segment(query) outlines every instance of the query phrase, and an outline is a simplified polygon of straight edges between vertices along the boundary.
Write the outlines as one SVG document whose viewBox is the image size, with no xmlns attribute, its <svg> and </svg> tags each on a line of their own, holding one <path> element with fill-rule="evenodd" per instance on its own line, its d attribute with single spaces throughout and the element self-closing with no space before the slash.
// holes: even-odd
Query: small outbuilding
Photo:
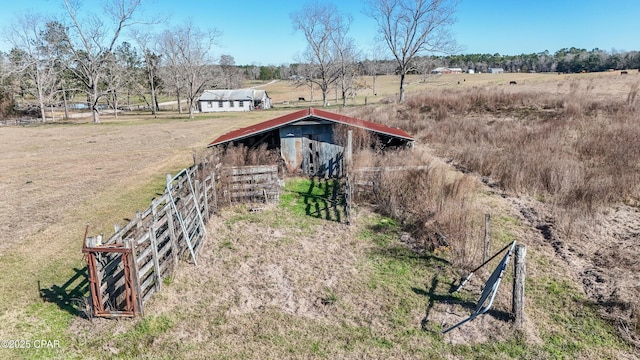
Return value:
<svg viewBox="0 0 640 360">
<path fill-rule="evenodd" d="M 456 67 L 448 68 L 450 67 L 437 67 L 430 72 L 433 74 L 459 74 L 463 73 L 463 72 L 462 68 Z"/>
<path fill-rule="evenodd" d="M 504 73 L 504 69 L 499 67 L 497 68 L 488 68 L 488 73 L 496 74 L 499 73 Z"/>
<path fill-rule="evenodd" d="M 235 130 L 221 136 L 210 143 L 208 147 L 235 145 L 244 145 L 250 147 L 256 147 L 266 143 L 268 149 L 279 149 L 281 156 L 288 171 L 292 173 L 299 173 L 311 176 L 318 176 L 327 178 L 341 176 L 344 168 L 343 160 L 345 148 L 338 140 L 337 131 L 339 126 L 346 128 L 361 129 L 376 138 L 378 144 L 383 148 L 395 148 L 412 146 L 414 138 L 402 130 L 376 123 L 339 114 L 313 108 L 308 108 L 244 128 Z"/>
<path fill-rule="evenodd" d="M 257 109 L 269 109 L 272 105 L 271 99 L 265 90 L 253 89 L 238 89 L 234 90 L 205 90 L 198 100 L 198 104 L 200 112 L 217 112 L 240 111 L 249 111 Z"/>
</svg>

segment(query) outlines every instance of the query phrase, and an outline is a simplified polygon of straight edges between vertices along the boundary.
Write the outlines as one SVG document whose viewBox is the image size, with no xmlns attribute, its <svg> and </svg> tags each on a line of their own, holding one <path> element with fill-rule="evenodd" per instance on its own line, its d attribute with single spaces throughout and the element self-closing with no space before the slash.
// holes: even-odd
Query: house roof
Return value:
<svg viewBox="0 0 640 360">
<path fill-rule="evenodd" d="M 433 68 L 432 73 L 436 73 L 448 71 L 451 69 L 444 67 L 438 67 L 434 69 Z"/>
<path fill-rule="evenodd" d="M 308 108 L 278 117 L 270 120 L 232 131 L 221 136 L 211 142 L 208 146 L 209 147 L 229 142 L 238 140 L 269 131 L 293 123 L 309 118 L 315 118 L 365 129 L 374 132 L 411 141 L 415 139 L 404 131 L 400 129 L 390 127 L 383 125 L 330 112 L 313 108 Z"/>
<path fill-rule="evenodd" d="M 262 98 L 267 95 L 265 90 L 245 89 L 228 89 L 226 90 L 205 90 L 201 96 L 200 95 L 199 101 L 212 101 L 245 100 L 253 100 L 257 98 Z"/>
<path fill-rule="evenodd" d="M 268 94 L 267 94 L 266 90 L 255 89 L 254 92 L 254 97 L 255 99 L 259 99 L 268 98 Z"/>
</svg>

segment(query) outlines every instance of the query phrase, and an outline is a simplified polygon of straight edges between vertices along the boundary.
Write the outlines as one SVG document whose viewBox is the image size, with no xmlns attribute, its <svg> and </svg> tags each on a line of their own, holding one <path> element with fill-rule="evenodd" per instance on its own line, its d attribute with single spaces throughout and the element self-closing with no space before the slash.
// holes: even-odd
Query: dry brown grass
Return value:
<svg viewBox="0 0 640 360">
<path fill-rule="evenodd" d="M 121 116 L 118 120 L 105 117 L 103 125 L 72 123 L 31 127 L 0 128 L 0 191 L 5 201 L 0 204 L 0 283 L 0 339 L 62 336 L 67 348 L 50 356 L 78 357 L 89 351 L 88 358 L 114 355 L 109 345 L 114 333 L 129 335 L 161 314 L 177 322 L 170 333 L 131 345 L 142 350 L 150 348 L 168 356 L 208 356 L 210 351 L 242 357 L 237 341 L 252 336 L 248 354 L 288 356 L 290 348 L 278 347 L 287 335 L 286 347 L 308 347 L 328 337 L 345 346 L 356 346 L 362 356 L 376 357 L 380 350 L 388 357 L 416 354 L 425 347 L 424 334 L 413 337 L 390 349 L 371 342 L 353 345 L 350 336 L 371 327 L 382 340 L 394 322 L 382 316 L 401 307 L 403 298 L 412 299 L 406 333 L 414 331 L 424 313 L 425 297 L 410 290 L 413 284 L 402 284 L 403 296 L 377 303 L 386 292 L 383 286 L 360 300 L 344 280 L 353 278 L 342 267 L 368 274 L 370 269 L 352 268 L 351 256 L 361 256 L 362 243 L 345 250 L 344 238 L 331 238 L 324 247 L 322 236 L 337 224 L 321 225 L 318 239 L 286 222 L 284 230 L 256 235 L 254 224 L 264 220 L 259 216 L 243 220 L 244 233 L 231 225 L 225 232 L 224 242 L 207 244 L 213 268 L 194 277 L 188 272 L 180 273 L 174 283 L 156 297 L 149 316 L 139 321 L 83 321 L 84 329 L 68 329 L 73 317 L 53 303 L 41 303 L 36 288 L 38 279 L 46 289 L 64 285 L 76 267 L 82 267 L 80 244 L 85 224 L 90 221 L 93 231 L 109 234 L 114 222 L 122 223 L 138 209 L 145 208 L 155 193 L 162 190 L 165 172 L 173 172 L 191 164 L 193 153 L 224 132 L 284 114 L 287 108 L 248 114 L 216 114 L 189 121 L 172 113 L 154 121 L 150 116 Z M 473 95 L 488 102 L 491 112 L 471 109 L 466 113 L 455 112 L 466 103 L 453 102 L 451 107 L 431 104 L 437 113 L 413 111 L 404 105 L 393 104 L 345 109 L 352 115 L 401 127 L 415 135 L 421 143 L 450 158 L 461 155 L 458 161 L 492 176 L 501 169 L 494 160 L 511 161 L 504 153 L 519 153 L 518 161 L 500 179 L 511 188 L 527 193 L 531 182 L 544 205 L 559 203 L 577 179 L 586 179 L 585 165 L 613 163 L 612 170 L 634 165 L 633 158 L 617 158 L 607 153 L 628 154 L 624 142 L 634 140 L 631 125 L 637 122 L 637 113 L 621 108 L 613 122 L 608 119 L 620 102 L 633 98 L 632 75 L 619 85 L 620 78 L 607 75 L 564 76 L 540 74 L 518 74 L 495 77 L 485 74 L 478 77 L 439 77 L 426 84 L 416 80 L 408 85 L 408 95 L 435 94 L 452 87 L 460 88 L 463 97 L 486 88 L 487 94 Z M 600 249 L 579 248 L 585 260 L 599 257 L 612 271 L 603 273 L 607 282 L 615 276 L 635 281 L 634 261 L 633 212 L 621 206 L 600 218 L 608 226 L 590 234 L 588 244 L 606 244 Z M 435 162 L 429 171 L 429 191 L 442 190 L 428 200 L 431 224 L 437 224 L 442 233 L 472 236 L 460 229 L 478 221 L 464 217 L 471 205 L 466 201 L 473 184 L 440 168 Z M 292 308 L 287 297 L 271 289 L 268 280 L 290 283 L 276 267 L 288 270 L 296 268 L 282 249 L 296 237 L 303 237 L 297 257 L 316 257 L 291 278 L 309 283 L 302 297 L 294 292 Z M 330 327 L 322 317 L 311 325 L 285 310 L 306 305 L 312 315 L 328 311 L 313 301 L 332 298 L 326 287 L 338 294 L 339 311 L 329 315 Z M 363 93 L 353 103 L 362 104 L 366 95 L 371 105 L 395 97 L 397 78 L 378 79 L 378 97 Z M 514 143 L 532 138 L 555 152 L 568 152 L 546 168 L 534 142 L 522 153 Z M 277 263 L 261 262 L 257 282 L 247 278 L 253 271 L 240 267 L 246 256 L 257 256 L 256 262 L 264 260 L 261 247 L 271 247 Z M 617 295 L 609 297 L 611 288 L 594 288 L 593 297 L 623 301 L 638 296 L 633 286 L 619 286 Z M 594 183 L 591 191 L 608 191 L 607 182 L 627 183 L 634 173 L 615 173 Z M 428 183 L 414 172 L 396 180 L 404 189 L 415 191 L 412 182 Z M 619 142 L 608 147 L 590 143 L 583 137 L 592 135 Z M 414 159 L 402 159 L 411 165 L 433 164 L 419 151 Z M 345 330 L 341 322 L 345 314 L 351 322 L 361 321 L 361 328 Z M 629 206 L 637 199 L 637 187 L 626 188 Z M 533 172 L 519 171 L 517 164 L 530 158 L 538 164 L 525 166 Z M 235 261 L 228 246 L 254 249 L 255 253 L 238 251 Z M 406 193 L 387 197 L 393 204 L 405 203 Z M 532 104 L 523 93 L 532 93 L 547 105 Z M 290 89 L 281 88 L 280 99 L 296 99 Z M 257 300 L 276 304 L 266 311 L 254 306 Z M 424 265 L 422 259 L 406 256 L 413 268 Z M 231 284 L 232 288 L 219 299 L 214 291 Z M 544 181 L 528 179 L 535 171 L 547 175 Z M 461 242 L 460 254 L 478 253 Z M 374 307 L 368 316 L 357 318 L 357 311 Z M 233 315 L 233 311 L 250 308 L 245 316 Z M 227 270 L 238 270 L 232 278 L 223 278 Z M 287 222 L 288 218 L 277 213 L 274 221 Z M 512 77 L 518 80 L 518 86 L 505 86 Z M 577 100 L 566 98 L 571 91 L 583 98 Z M 451 354 L 467 349 L 446 347 Z M 426 341 L 436 349 L 443 341 Z M 449 244 L 454 244 L 458 235 L 448 235 Z M 258 245 L 251 243 L 258 237 L 267 241 Z M 406 214 L 419 218 L 411 212 L 420 209 L 406 208 Z M 376 156 L 361 162 L 377 164 Z M 540 92 L 551 92 L 552 98 L 547 100 Z M 347 349 L 332 354 L 349 356 Z M 536 264 L 541 274 L 549 268 Z M 324 278 L 314 283 L 316 271 Z M 632 249 L 620 255 L 616 248 Z M 406 277 L 402 272 L 390 284 Z M 509 101 L 522 102 L 517 106 L 509 106 Z M 576 162 L 578 156 L 591 161 Z M 117 337 L 119 344 L 131 342 Z M 253 295 L 246 289 L 262 291 Z M 578 86 L 568 86 L 574 78 Z M 606 128 L 602 136 L 597 126 Z M 304 248 L 311 243 L 319 248 Z M 294 328 L 284 327 L 290 321 Z M 564 270 L 564 262 L 556 268 Z M 544 169 L 565 169 L 559 172 Z"/>
<path fill-rule="evenodd" d="M 635 160 L 640 154 L 640 147 L 634 145 L 640 137 L 639 112 L 623 100 L 590 100 L 586 94 L 573 92 L 564 96 L 535 92 L 508 92 L 502 89 L 471 89 L 462 91 L 449 90 L 412 97 L 402 106 L 396 105 L 363 115 L 407 130 L 421 141 L 437 149 L 440 154 L 453 158 L 466 167 L 497 180 L 504 188 L 517 192 L 526 192 L 534 196 L 542 196 L 565 207 L 589 210 L 618 201 L 640 199 L 640 193 L 637 183 L 639 169 Z"/>
<path fill-rule="evenodd" d="M 0 319 L 5 325 L 0 328 L 0 339 L 25 337 L 24 324 L 32 324 L 30 334 L 46 334 L 52 326 L 28 310 L 40 303 L 37 286 L 56 290 L 55 286 L 62 286 L 74 273 L 74 268 L 83 268 L 81 244 L 85 226 L 89 222 L 91 234 L 103 233 L 108 237 L 113 231 L 113 223 L 125 224 L 137 211 L 149 206 L 150 199 L 163 190 L 166 173 L 174 173 L 192 164 L 192 153 L 227 131 L 281 114 L 277 112 L 257 113 L 252 117 L 202 118 L 187 121 L 186 115 L 182 119 L 173 114 L 166 118 L 155 120 L 142 116 L 121 116 L 118 120 L 106 118 L 102 125 L 77 122 L 72 123 L 29 127 L 3 127 L 0 132 L 0 193 L 3 197 L 0 207 L 0 306 L 2 312 Z M 63 290 L 59 291 L 60 302 L 66 301 Z"/>
<path fill-rule="evenodd" d="M 477 245 L 478 215 L 472 200 L 476 193 L 477 187 L 476 180 L 466 175 L 453 172 L 450 167 L 438 159 L 433 157 L 422 147 L 410 150 L 400 150 L 392 152 L 377 152 L 366 147 L 354 152 L 354 168 L 376 167 L 390 169 L 377 172 L 354 172 L 355 183 L 374 180 L 375 184 L 372 189 L 365 187 L 363 191 L 356 192 L 355 199 L 356 203 L 372 203 L 381 214 L 399 221 L 405 231 L 409 232 L 416 243 L 416 251 L 432 251 L 438 248 L 451 250 L 456 265 L 468 265 L 478 260 Z"/>
<path fill-rule="evenodd" d="M 427 92 L 412 97 L 403 105 L 350 110 L 351 114 L 406 129 L 438 154 L 465 169 L 479 174 L 489 183 L 494 182 L 509 194 L 535 200 L 526 204 L 514 200 L 527 222 L 537 229 L 583 284 L 585 293 L 603 308 L 603 314 L 621 323 L 620 329 L 635 328 L 636 321 L 632 309 L 637 307 L 638 289 L 636 283 L 637 262 L 621 260 L 640 256 L 628 242 L 637 239 L 640 223 L 636 218 L 640 201 L 640 121 L 640 113 L 634 104 L 637 91 L 637 77 L 626 78 L 607 74 L 594 74 L 589 76 L 559 76 L 557 83 L 504 87 L 500 86 Z M 625 336 L 632 341 L 637 341 L 638 333 Z"/>
</svg>

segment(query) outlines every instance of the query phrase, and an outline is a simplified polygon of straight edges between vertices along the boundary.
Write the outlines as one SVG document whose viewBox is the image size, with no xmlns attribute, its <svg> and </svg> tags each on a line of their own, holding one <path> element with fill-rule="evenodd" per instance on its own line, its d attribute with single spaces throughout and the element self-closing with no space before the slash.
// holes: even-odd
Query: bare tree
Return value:
<svg viewBox="0 0 640 360">
<path fill-rule="evenodd" d="M 345 32 L 340 32 L 332 34 L 336 61 L 339 71 L 337 83 L 339 87 L 343 106 L 346 106 L 346 101 L 347 95 L 351 96 L 354 94 L 355 88 L 356 78 L 358 70 L 356 64 L 360 55 L 356 49 L 353 38 L 347 36 Z"/>
<path fill-rule="evenodd" d="M 456 47 L 455 42 L 449 31 L 449 27 L 454 23 L 453 13 L 460 0 L 368 0 L 365 13 L 377 22 L 378 28 L 397 63 L 400 80 L 400 93 L 399 101 L 403 103 L 405 96 L 405 78 L 407 73 L 412 70 L 412 62 L 415 56 L 425 52 L 432 53 L 449 53 L 454 51 Z"/>
<path fill-rule="evenodd" d="M 163 58 L 173 77 L 178 96 L 183 88 L 189 107 L 189 118 L 194 118 L 195 102 L 207 86 L 212 86 L 217 82 L 213 67 L 213 63 L 210 52 L 219 36 L 219 32 L 215 30 L 202 31 L 189 22 L 181 27 L 165 31 L 161 37 L 164 51 Z"/>
<path fill-rule="evenodd" d="M 108 101 L 114 110 L 114 115 L 117 119 L 119 106 L 119 96 L 122 92 L 126 97 L 127 106 L 130 108 L 130 100 L 131 96 L 137 89 L 137 85 L 140 79 L 141 67 L 141 59 L 135 48 L 129 42 L 124 42 L 114 50 L 114 66 L 108 69 L 109 73 L 108 79 L 109 93 Z"/>
<path fill-rule="evenodd" d="M 12 111 L 14 103 L 13 88 L 11 79 L 14 72 L 13 67 L 8 58 L 7 54 L 0 52 L 0 119 L 8 115 Z"/>
<path fill-rule="evenodd" d="M 293 82 L 293 87 L 296 88 L 309 87 L 309 101 L 314 102 L 314 87 L 315 83 L 313 80 L 315 77 L 315 68 L 309 64 L 296 64 L 295 69 L 296 75 Z"/>
<path fill-rule="evenodd" d="M 417 73 L 421 75 L 423 83 L 425 82 L 430 78 L 432 70 L 435 68 L 436 61 L 431 57 L 427 56 L 417 57 L 414 60 L 414 66 Z"/>
<path fill-rule="evenodd" d="M 94 123 L 100 123 L 100 115 L 98 107 L 98 102 L 103 96 L 107 95 L 109 90 L 105 88 L 107 69 L 113 65 L 114 57 L 112 53 L 116 44 L 124 29 L 139 23 L 134 16 L 141 5 L 142 0 L 112 0 L 103 2 L 104 7 L 103 11 L 96 11 L 86 18 L 81 18 L 80 10 L 81 0 L 63 0 L 66 11 L 70 21 L 65 40 L 72 55 L 73 66 L 68 67 L 82 83 L 92 110 Z"/>
<path fill-rule="evenodd" d="M 224 88 L 231 89 L 240 87 L 243 81 L 242 75 L 236 66 L 234 57 L 230 55 L 225 54 L 220 56 L 219 62 L 223 77 Z"/>
<path fill-rule="evenodd" d="M 139 31 L 135 31 L 133 35 L 139 49 L 143 53 L 145 76 L 146 84 L 147 84 L 151 99 L 150 104 L 147 102 L 151 109 L 154 118 L 157 117 L 158 106 L 157 93 L 160 87 L 159 84 L 159 69 L 161 57 L 159 54 L 154 52 L 149 45 L 149 44 L 153 43 L 151 34 L 146 32 Z M 143 97 L 146 102 L 146 98 L 143 94 Z"/>
<path fill-rule="evenodd" d="M 295 29 L 303 32 L 307 41 L 307 48 L 303 55 L 304 59 L 312 68 L 305 80 L 317 85 L 321 89 L 323 100 L 323 106 L 328 106 L 327 94 L 330 87 L 340 78 L 341 70 L 337 56 L 339 53 L 338 48 L 347 43 L 335 41 L 339 39 L 344 39 L 349 27 L 351 19 L 342 15 L 333 5 L 314 2 L 306 4 L 301 11 L 290 14 Z"/>
<path fill-rule="evenodd" d="M 161 76 L 167 84 L 170 84 L 176 97 L 177 105 L 179 114 L 182 114 L 182 101 L 181 96 L 183 92 L 184 76 L 181 70 L 180 64 L 181 60 L 180 39 L 173 31 L 166 29 L 160 36 L 158 41 L 162 62 L 160 68 L 162 73 Z"/>
<path fill-rule="evenodd" d="M 34 96 L 38 103 L 41 120 L 46 121 L 45 107 L 47 103 L 51 106 L 54 97 L 58 89 L 59 78 L 58 74 L 60 69 L 56 64 L 57 59 L 55 53 L 55 49 L 46 42 L 44 34 L 46 34 L 48 21 L 44 16 L 32 13 L 17 17 L 16 21 L 11 27 L 7 28 L 7 37 L 14 47 L 14 54 L 13 58 L 15 65 L 23 79 L 28 93 Z"/>
</svg>

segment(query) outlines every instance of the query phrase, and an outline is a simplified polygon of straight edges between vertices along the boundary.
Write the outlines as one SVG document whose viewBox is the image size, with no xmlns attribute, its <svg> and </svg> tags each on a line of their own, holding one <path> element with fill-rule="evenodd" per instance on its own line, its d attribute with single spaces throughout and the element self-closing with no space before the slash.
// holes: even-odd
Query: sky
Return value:
<svg viewBox="0 0 640 360">
<path fill-rule="evenodd" d="M 461 49 L 460 53 L 483 53 L 513 55 L 535 53 L 547 50 L 552 53 L 562 48 L 576 47 L 590 50 L 597 48 L 607 51 L 625 51 L 640 50 L 640 0 L 537 0 L 533 1 L 511 0 L 462 0 L 456 9 L 456 22 L 450 30 Z M 237 65 L 279 65 L 299 62 L 306 45 L 303 35 L 294 31 L 290 14 L 302 9 L 305 2 L 300 0 L 246 0 L 240 1 L 218 0 L 143 0 L 144 17 L 166 17 L 168 22 L 160 27 L 164 29 L 189 21 L 202 30 L 215 29 L 221 32 L 212 56 L 232 55 Z M 379 58 L 380 41 L 374 21 L 363 14 L 363 2 L 356 0 L 325 0 L 333 4 L 340 12 L 353 18 L 349 34 L 366 58 Z M 34 12 L 45 14 L 63 14 L 62 0 L 2 0 L 0 7 L 0 31 L 15 25 L 16 18 L 25 13 Z M 85 0 L 83 9 L 100 13 L 99 0 Z M 0 51 L 8 51 L 11 47 L 0 33 Z"/>
</svg>

